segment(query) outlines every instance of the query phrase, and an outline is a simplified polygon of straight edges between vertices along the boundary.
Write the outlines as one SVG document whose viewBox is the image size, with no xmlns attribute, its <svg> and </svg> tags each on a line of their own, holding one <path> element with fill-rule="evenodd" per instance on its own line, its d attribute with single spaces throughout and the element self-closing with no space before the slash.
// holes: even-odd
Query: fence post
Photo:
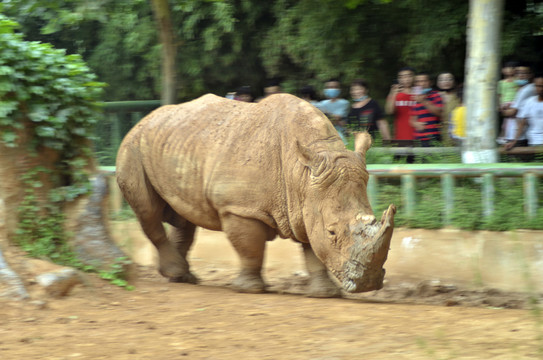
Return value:
<svg viewBox="0 0 543 360">
<path fill-rule="evenodd" d="M 415 175 L 401 175 L 402 189 L 402 201 L 405 206 L 406 213 L 408 218 L 412 218 L 414 215 L 416 200 L 415 193 L 416 189 Z"/>
<path fill-rule="evenodd" d="M 524 209 L 526 217 L 530 219 L 534 218 L 536 216 L 538 204 L 538 198 L 537 187 L 538 179 L 536 175 L 532 173 L 528 173 L 523 175 L 524 193 Z"/>
<path fill-rule="evenodd" d="M 452 174 L 445 174 L 441 176 L 442 192 L 443 192 L 444 208 L 444 225 L 451 225 L 452 221 L 452 216 L 454 209 L 454 178 Z"/>
<path fill-rule="evenodd" d="M 111 123 L 111 132 L 110 137 L 111 141 L 111 145 L 113 149 L 118 149 L 120 145 L 122 139 L 121 130 L 121 126 L 119 117 L 118 113 L 110 113 L 107 115 Z"/>
<path fill-rule="evenodd" d="M 483 204 L 483 213 L 484 217 L 489 217 L 493 214 L 494 210 L 494 197 L 495 193 L 494 182 L 494 174 L 483 174 L 483 200 L 482 198 Z"/>
<path fill-rule="evenodd" d="M 367 186 L 367 191 L 371 207 L 374 212 L 374 214 L 377 210 L 378 204 L 378 177 L 374 175 L 370 175 L 369 178 Z"/>
</svg>

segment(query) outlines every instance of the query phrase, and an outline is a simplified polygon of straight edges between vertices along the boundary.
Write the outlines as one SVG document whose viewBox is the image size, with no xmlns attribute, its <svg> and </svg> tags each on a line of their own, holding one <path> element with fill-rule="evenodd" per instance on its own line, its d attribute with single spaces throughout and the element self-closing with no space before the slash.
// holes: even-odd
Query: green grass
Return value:
<svg viewBox="0 0 543 360">
<path fill-rule="evenodd" d="M 543 204 L 540 204 L 536 217 L 529 219 L 525 218 L 524 212 L 522 178 L 509 178 L 497 179 L 495 185 L 495 192 L 494 213 L 486 219 L 483 215 L 481 189 L 482 185 L 473 178 L 461 178 L 456 180 L 454 191 L 454 209 L 452 217 L 452 227 L 464 230 L 478 230 L 505 231 L 517 229 L 526 229 L 543 230 Z M 395 219 L 395 226 L 416 228 L 437 229 L 443 227 L 444 207 L 445 206 L 442 195 L 440 180 L 431 178 L 422 178 L 417 180 L 416 199 L 416 205 L 413 217 L 407 216 L 402 200 L 400 179 L 380 179 L 378 194 L 378 208 L 374 209 L 376 214 L 380 214 L 391 202 L 397 206 L 397 213 Z M 543 186 L 538 186 L 538 198 L 543 200 Z"/>
</svg>

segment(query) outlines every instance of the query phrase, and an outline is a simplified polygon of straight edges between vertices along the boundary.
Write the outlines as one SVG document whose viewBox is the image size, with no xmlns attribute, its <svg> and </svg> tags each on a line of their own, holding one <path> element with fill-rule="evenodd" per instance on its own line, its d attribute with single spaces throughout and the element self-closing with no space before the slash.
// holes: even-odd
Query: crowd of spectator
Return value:
<svg viewBox="0 0 543 360">
<path fill-rule="evenodd" d="M 463 84 L 457 84 L 454 75 L 449 72 L 438 73 L 434 86 L 433 76 L 425 72 L 416 72 L 413 68 L 405 67 L 398 71 L 396 80 L 391 86 L 383 108 L 370 94 L 370 85 L 363 79 L 353 80 L 350 85 L 350 101 L 342 96 L 342 87 L 338 78 L 330 79 L 323 84 L 322 94 L 325 98 L 320 101 L 316 89 L 309 85 L 302 87 L 296 95 L 317 107 L 329 118 L 345 143 L 347 133 L 366 130 L 375 138 L 378 134 L 383 141 L 407 145 L 434 146 L 459 146 L 466 137 L 466 109 L 463 99 Z M 506 62 L 502 68 L 502 76 L 497 84 L 500 130 L 496 141 L 506 149 L 510 149 L 516 146 L 528 146 L 543 145 L 543 75 L 533 76 L 531 67 L 525 63 Z M 227 96 L 242 101 L 254 102 L 250 87 L 244 86 L 235 93 Z M 270 80 L 264 88 L 264 96 L 282 92 L 280 81 Z M 392 117 L 392 132 L 387 121 L 387 115 Z"/>
</svg>

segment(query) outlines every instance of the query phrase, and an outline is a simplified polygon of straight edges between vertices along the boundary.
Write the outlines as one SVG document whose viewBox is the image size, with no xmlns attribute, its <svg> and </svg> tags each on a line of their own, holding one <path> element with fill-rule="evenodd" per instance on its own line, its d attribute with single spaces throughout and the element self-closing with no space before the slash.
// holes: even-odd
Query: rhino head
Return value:
<svg viewBox="0 0 543 360">
<path fill-rule="evenodd" d="M 347 292 L 361 292 L 382 289 L 385 272 L 383 266 L 387 258 L 394 225 L 393 221 L 396 208 L 391 204 L 378 221 L 375 217 L 369 203 L 366 191 L 369 175 L 366 169 L 365 155 L 371 144 L 371 136 L 367 133 L 358 133 L 355 139 L 355 152 L 331 150 L 313 151 L 306 147 L 299 145 L 302 163 L 308 168 L 310 180 L 305 190 L 305 198 L 303 204 L 303 217 L 309 241 L 316 255 L 339 281 Z"/>
</svg>

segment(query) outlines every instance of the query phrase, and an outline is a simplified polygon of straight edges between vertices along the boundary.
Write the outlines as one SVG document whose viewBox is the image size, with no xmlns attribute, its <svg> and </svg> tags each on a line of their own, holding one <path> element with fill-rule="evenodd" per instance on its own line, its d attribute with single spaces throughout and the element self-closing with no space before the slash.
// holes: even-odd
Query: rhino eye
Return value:
<svg viewBox="0 0 543 360">
<path fill-rule="evenodd" d="M 331 230 L 328 230 L 330 236 L 335 236 L 336 235 L 335 231 Z"/>
</svg>

